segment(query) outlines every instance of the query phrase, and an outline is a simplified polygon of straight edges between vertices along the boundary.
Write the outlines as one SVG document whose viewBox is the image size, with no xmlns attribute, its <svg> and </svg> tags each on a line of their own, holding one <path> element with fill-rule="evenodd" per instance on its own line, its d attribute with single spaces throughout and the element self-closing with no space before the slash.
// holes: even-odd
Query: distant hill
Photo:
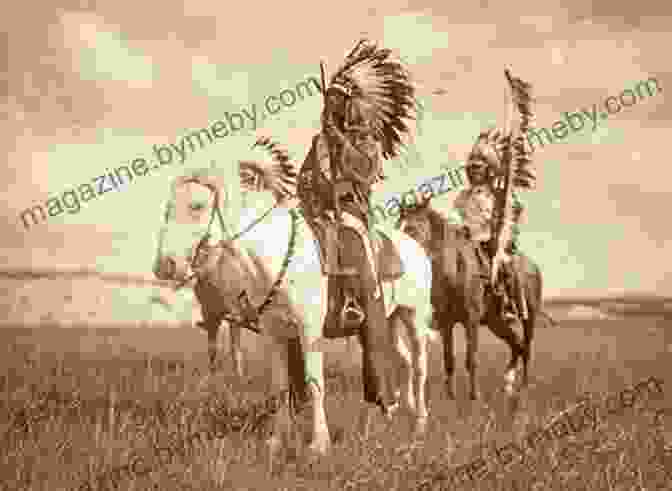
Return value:
<svg viewBox="0 0 672 491">
<path fill-rule="evenodd" d="M 108 273 L 85 269 L 59 270 L 10 269 L 0 271 L 0 326 L 23 326 L 27 327 L 44 326 L 75 327 L 84 326 L 100 328 L 109 326 L 122 327 L 177 327 L 190 325 L 193 320 L 200 319 L 200 312 L 193 299 L 193 294 L 188 289 L 175 296 L 169 287 L 172 283 L 156 281 L 152 278 L 118 273 Z M 163 305 L 153 300 L 157 297 L 164 299 Z"/>
<path fill-rule="evenodd" d="M 637 293 L 636 294 L 609 295 L 602 297 L 589 298 L 580 297 L 552 298 L 545 300 L 544 304 L 549 310 L 556 313 L 562 311 L 566 313 L 571 309 L 578 306 L 595 309 L 603 314 L 612 318 L 643 317 L 650 317 L 659 319 L 672 320 L 672 297 L 667 297 Z"/>
<path fill-rule="evenodd" d="M 672 303 L 672 297 L 660 296 L 653 294 L 634 293 L 630 294 L 608 295 L 596 297 L 553 297 L 545 299 L 544 303 L 548 305 L 560 305 L 575 304 L 594 305 L 609 302 L 613 302 L 633 304 L 664 304 L 668 302 Z"/>
</svg>

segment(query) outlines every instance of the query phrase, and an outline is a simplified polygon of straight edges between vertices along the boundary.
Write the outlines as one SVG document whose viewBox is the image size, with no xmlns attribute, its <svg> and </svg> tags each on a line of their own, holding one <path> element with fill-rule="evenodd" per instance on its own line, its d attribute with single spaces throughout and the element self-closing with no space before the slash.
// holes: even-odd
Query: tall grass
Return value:
<svg viewBox="0 0 672 491">
<path fill-rule="evenodd" d="M 422 480 L 483 455 L 491 455 L 492 446 L 517 441 L 585 393 L 611 395 L 652 375 L 667 382 L 672 359 L 666 348 L 670 340 L 662 325 L 650 323 L 593 321 L 538 332 L 532 367 L 532 385 L 514 407 L 499 391 L 508 354 L 504 345 L 482 330 L 479 368 L 484 398 L 481 402 L 466 401 L 466 374 L 458 369 L 458 401 L 447 401 L 442 390 L 443 371 L 440 346 L 433 346 L 430 355 L 430 425 L 424 441 L 412 442 L 409 422 L 402 414 L 389 426 L 377 415 L 369 419 L 361 397 L 360 369 L 349 351 L 337 343 L 327 358 L 327 413 L 335 442 L 332 455 L 323 459 L 310 459 L 304 448 L 309 422 L 305 413 L 296 420 L 295 437 L 279 455 L 270 455 L 264 443 L 269 428 L 206 442 L 165 464 L 157 460 L 156 448 L 166 446 L 199 430 L 207 419 L 207 408 L 213 405 L 246 406 L 270 396 L 269 367 L 255 361 L 246 380 L 237 380 L 227 359 L 222 362 L 221 372 L 206 384 L 200 384 L 206 371 L 205 342 L 197 332 L 178 330 L 101 331 L 87 334 L 101 341 L 91 350 L 82 349 L 82 331 L 8 329 L 0 332 L 3 337 L 0 375 L 0 479 L 5 489 L 34 490 L 76 489 L 88 478 L 95 490 L 95 476 L 127 463 L 131 455 L 140 455 L 154 470 L 146 476 L 119 480 L 119 489 L 202 490 L 227 489 L 304 489 L 308 490 L 375 489 L 396 490 L 415 489 Z M 524 462 L 516 462 L 462 488 L 484 490 L 551 489 L 672 489 L 663 467 L 672 473 L 672 459 L 666 456 L 672 411 L 663 425 L 653 426 L 651 412 L 627 410 L 622 415 L 608 416 L 603 425 L 557 443 L 550 442 Z M 643 403 L 650 409 L 671 407 L 672 386 L 664 385 L 664 398 Z"/>
</svg>

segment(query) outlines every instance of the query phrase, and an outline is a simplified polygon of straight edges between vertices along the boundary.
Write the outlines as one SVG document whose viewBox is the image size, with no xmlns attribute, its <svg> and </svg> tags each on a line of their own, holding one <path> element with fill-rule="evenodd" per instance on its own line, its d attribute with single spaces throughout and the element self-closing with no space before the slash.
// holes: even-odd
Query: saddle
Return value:
<svg viewBox="0 0 672 491">
<path fill-rule="evenodd" d="M 396 280 L 403 276 L 404 270 L 400 255 L 393 241 L 386 235 L 379 231 L 369 235 L 362 225 L 347 219 L 346 213 L 344 222 L 340 223 L 326 218 L 314 222 L 314 228 L 317 240 L 322 272 L 335 280 L 329 282 L 329 308 L 323 331 L 326 338 L 337 338 L 356 335 L 366 315 L 362 306 L 367 304 L 368 292 L 374 292 L 374 298 L 382 300 L 382 292 L 381 283 Z"/>
<path fill-rule="evenodd" d="M 323 274 L 337 276 L 358 276 L 366 266 L 365 264 L 354 264 L 351 258 L 344 258 L 353 254 L 347 254 L 351 248 L 360 246 L 351 243 L 353 238 L 351 234 L 344 233 L 343 229 L 354 230 L 359 240 L 364 241 L 361 231 L 347 225 L 339 224 L 324 218 L 316 220 L 313 228 L 316 233 L 321 267 Z M 391 238 L 381 231 L 376 230 L 374 237 L 370 237 L 373 249 L 374 262 L 373 266 L 376 271 L 381 282 L 387 282 L 399 279 L 404 275 L 404 267 L 398 250 Z"/>
</svg>

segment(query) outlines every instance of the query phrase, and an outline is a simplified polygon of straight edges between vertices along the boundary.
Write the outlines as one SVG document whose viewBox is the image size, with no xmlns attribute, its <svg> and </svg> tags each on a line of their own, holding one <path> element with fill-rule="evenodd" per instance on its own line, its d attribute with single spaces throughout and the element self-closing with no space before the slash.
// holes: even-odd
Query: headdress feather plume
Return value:
<svg viewBox="0 0 672 491">
<path fill-rule="evenodd" d="M 419 107 L 416 97 L 416 89 L 407 70 L 398 62 L 391 59 L 391 50 L 380 48 L 374 43 L 362 38 L 348 55 L 342 65 L 331 78 L 330 86 L 338 88 L 350 96 L 352 103 L 358 105 L 362 113 L 369 121 L 372 126 L 376 140 L 380 142 L 382 147 L 382 154 L 385 159 L 397 157 L 402 144 L 402 136 L 410 131 L 404 119 L 414 119 Z"/>
<path fill-rule="evenodd" d="M 259 137 L 251 148 L 259 148 L 270 156 L 272 163 L 254 160 L 244 160 L 239 162 L 239 173 L 241 181 L 241 187 L 246 190 L 259 192 L 268 191 L 272 192 L 276 200 L 281 200 L 296 194 L 296 186 L 297 174 L 296 169 L 288 154 L 287 150 L 274 141 L 267 137 Z"/>
</svg>

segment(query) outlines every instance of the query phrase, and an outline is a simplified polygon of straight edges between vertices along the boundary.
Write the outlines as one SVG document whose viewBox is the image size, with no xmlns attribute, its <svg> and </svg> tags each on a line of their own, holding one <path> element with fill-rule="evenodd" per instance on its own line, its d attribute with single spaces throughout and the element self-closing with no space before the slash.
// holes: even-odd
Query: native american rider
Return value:
<svg viewBox="0 0 672 491">
<path fill-rule="evenodd" d="M 319 244 L 321 267 L 326 279 L 322 298 L 329 299 L 323 331 L 325 337 L 341 337 L 357 333 L 363 338 L 365 399 L 369 402 L 383 403 L 375 399 L 376 384 L 383 383 L 386 349 L 390 349 L 381 284 L 381 267 L 386 267 L 377 258 L 379 244 L 370 223 L 370 198 L 373 186 L 383 179 L 382 159 L 396 157 L 401 134 L 407 129 L 401 118 L 413 118 L 411 111 L 417 107 L 414 88 L 401 64 L 388 60 L 390 52 L 364 40 L 359 42 L 333 76 L 325 92 L 325 105 L 322 117 L 322 131 L 313 138 L 311 148 L 299 173 L 297 192 L 307 221 L 315 233 Z M 391 262 L 401 265 L 397 251 L 390 251 L 391 243 L 386 243 L 386 254 L 394 256 Z"/>
<path fill-rule="evenodd" d="M 459 193 L 455 200 L 453 217 L 458 219 L 464 225 L 467 236 L 479 245 L 477 249 L 484 266 L 489 265 L 493 250 L 493 215 L 495 204 L 494 183 L 496 179 L 502 177 L 502 168 L 497 151 L 498 145 L 503 140 L 501 130 L 492 129 L 480 134 L 467 159 L 466 172 L 469 183 L 469 187 Z M 518 318 L 525 310 L 521 282 L 513 265 L 512 256 L 518 253 L 519 222 L 523 211 L 523 207 L 514 189 L 513 198 L 512 217 L 507 222 L 504 229 L 506 247 L 501 265 L 506 280 L 504 284 L 504 308 L 502 313 L 505 318 Z"/>
</svg>

